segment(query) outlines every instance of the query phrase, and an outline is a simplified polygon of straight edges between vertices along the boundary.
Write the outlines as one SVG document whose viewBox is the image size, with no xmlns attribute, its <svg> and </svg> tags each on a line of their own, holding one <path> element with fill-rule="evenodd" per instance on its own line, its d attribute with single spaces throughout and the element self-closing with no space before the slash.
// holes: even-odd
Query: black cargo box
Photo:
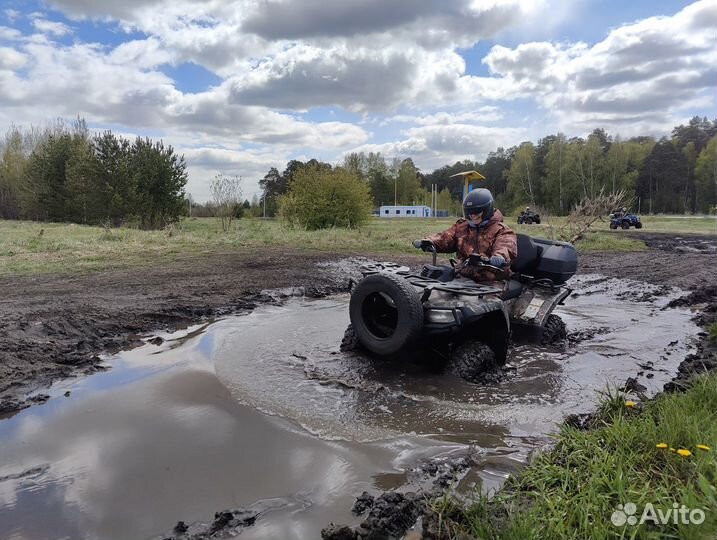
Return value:
<svg viewBox="0 0 717 540">
<path fill-rule="evenodd" d="M 536 279 L 547 278 L 553 281 L 554 284 L 559 285 L 564 283 L 576 274 L 577 268 L 577 253 L 574 246 L 570 243 L 533 238 L 533 241 L 538 248 L 540 253 L 537 265 L 534 271 L 534 276 Z"/>
</svg>

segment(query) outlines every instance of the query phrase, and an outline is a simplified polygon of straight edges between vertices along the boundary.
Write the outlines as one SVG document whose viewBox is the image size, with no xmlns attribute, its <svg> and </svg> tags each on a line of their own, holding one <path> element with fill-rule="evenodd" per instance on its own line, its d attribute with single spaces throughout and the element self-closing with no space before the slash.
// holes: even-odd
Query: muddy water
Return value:
<svg viewBox="0 0 717 540">
<path fill-rule="evenodd" d="M 415 489 L 426 479 L 412 471 L 425 460 L 460 455 L 472 444 L 477 466 L 463 481 L 489 489 L 498 487 L 567 413 L 591 411 L 602 390 L 642 371 L 638 380 L 654 393 L 670 377 L 686 352 L 688 337 L 697 331 L 686 311 L 660 309 L 674 294 L 655 298 L 651 286 L 587 275 L 573 281 L 577 293 L 559 311 L 570 330 L 593 336 L 565 350 L 513 346 L 508 361 L 513 370 L 501 384 L 474 386 L 442 373 L 433 365 L 407 363 L 396 365 L 338 352 L 338 343 L 347 323 L 347 296 L 318 300 L 297 299 L 168 336 L 159 346 L 150 344 L 109 359 L 113 370 L 51 388 L 52 399 L 0 422 L 0 537 L 16 539 L 65 538 L 151 538 L 169 531 L 177 521 L 210 521 L 216 510 L 256 504 L 265 511 L 253 526 L 242 531 L 242 538 L 316 538 L 328 521 L 356 523 L 349 511 L 354 498 L 364 490 Z"/>
</svg>

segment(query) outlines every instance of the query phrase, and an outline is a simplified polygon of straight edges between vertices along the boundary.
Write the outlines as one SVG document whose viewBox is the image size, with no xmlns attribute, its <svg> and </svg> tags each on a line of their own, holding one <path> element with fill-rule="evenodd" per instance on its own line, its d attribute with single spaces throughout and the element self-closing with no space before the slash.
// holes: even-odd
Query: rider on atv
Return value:
<svg viewBox="0 0 717 540">
<path fill-rule="evenodd" d="M 413 242 L 414 247 L 427 250 L 433 245 L 438 253 L 456 253 L 459 260 L 455 269 L 457 274 L 478 281 L 493 281 L 497 279 L 508 279 L 511 274 L 510 265 L 517 255 L 517 236 L 503 221 L 503 216 L 500 210 L 495 209 L 493 196 L 488 189 L 480 188 L 469 191 L 463 202 L 463 208 L 466 219 L 459 219 L 450 229 Z M 473 265 L 468 265 L 469 256 L 476 253 L 484 257 L 491 266 L 501 268 L 503 272 L 487 271 Z"/>
</svg>

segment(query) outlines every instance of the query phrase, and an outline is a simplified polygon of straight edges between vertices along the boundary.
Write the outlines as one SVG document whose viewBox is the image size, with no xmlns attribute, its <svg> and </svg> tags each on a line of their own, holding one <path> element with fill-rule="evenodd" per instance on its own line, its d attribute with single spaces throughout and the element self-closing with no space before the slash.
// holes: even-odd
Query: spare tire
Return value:
<svg viewBox="0 0 717 540">
<path fill-rule="evenodd" d="M 391 355 L 405 348 L 420 336 L 423 326 L 423 307 L 419 297 L 411 284 L 401 277 L 391 273 L 378 273 L 367 276 L 358 283 L 352 292 L 349 309 L 351 324 L 358 340 L 368 350 L 379 355 Z"/>
</svg>

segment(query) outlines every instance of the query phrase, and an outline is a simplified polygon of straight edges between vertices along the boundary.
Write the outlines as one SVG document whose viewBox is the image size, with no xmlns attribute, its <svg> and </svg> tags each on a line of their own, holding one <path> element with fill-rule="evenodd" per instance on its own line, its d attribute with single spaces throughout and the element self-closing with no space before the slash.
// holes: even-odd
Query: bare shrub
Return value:
<svg viewBox="0 0 717 540">
<path fill-rule="evenodd" d="M 603 189 L 595 197 L 586 197 L 576 204 L 567 217 L 566 222 L 562 225 L 556 227 L 550 226 L 553 236 L 557 236 L 561 240 L 573 243 L 583 239 L 584 235 L 594 223 L 610 213 L 611 210 L 617 207 L 629 206 L 632 201 L 625 190 L 621 190 L 613 193 L 605 194 Z"/>
<path fill-rule="evenodd" d="M 216 208 L 216 217 L 220 220 L 223 232 L 227 232 L 231 227 L 232 221 L 236 216 L 238 207 L 241 206 L 242 200 L 241 177 L 237 176 L 229 177 L 222 174 L 217 174 L 213 180 L 210 187 L 212 195 L 213 203 Z"/>
</svg>

